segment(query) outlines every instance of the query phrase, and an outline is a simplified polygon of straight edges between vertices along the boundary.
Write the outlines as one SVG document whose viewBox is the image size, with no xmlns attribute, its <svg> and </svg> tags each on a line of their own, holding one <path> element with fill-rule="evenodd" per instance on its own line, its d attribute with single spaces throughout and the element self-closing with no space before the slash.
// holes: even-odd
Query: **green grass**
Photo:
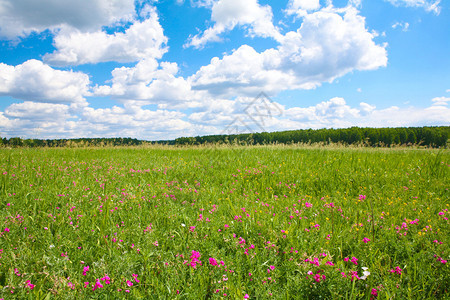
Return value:
<svg viewBox="0 0 450 300">
<path fill-rule="evenodd" d="M 450 297 L 449 257 L 449 150 L 320 148 L 272 147 L 177 148 L 0 149 L 0 231 L 0 298 L 41 299 L 79 299 L 88 298 L 111 299 L 216 299 L 220 298 L 243 299 L 246 294 L 252 299 L 425 299 Z M 191 265 L 193 251 L 199 252 L 201 264 Z M 363 266 L 371 273 L 365 280 L 351 276 L 363 277 Z M 97 280 L 104 286 L 93 290 L 93 286 Z M 210 265 L 210 257 L 218 261 L 218 266 Z M 104 279 L 106 274 L 110 279 L 109 285 Z M 83 267 L 90 268 L 83 276 Z M 390 271 L 401 268 L 400 274 Z M 357 265 L 350 261 L 357 257 Z"/>
</svg>

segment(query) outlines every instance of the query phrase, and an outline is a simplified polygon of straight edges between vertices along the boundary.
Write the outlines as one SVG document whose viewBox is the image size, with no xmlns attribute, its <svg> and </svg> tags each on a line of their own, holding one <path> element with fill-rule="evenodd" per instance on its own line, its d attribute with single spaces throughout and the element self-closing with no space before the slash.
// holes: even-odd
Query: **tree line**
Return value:
<svg viewBox="0 0 450 300">
<path fill-rule="evenodd" d="M 66 139 L 23 139 L 19 137 L 5 138 L 0 138 L 0 147 L 103 147 L 126 146 L 135 146 L 155 144 L 172 145 L 194 145 L 217 144 L 250 145 L 312 143 L 322 143 L 326 144 L 339 143 L 346 145 L 361 145 L 375 147 L 389 147 L 395 145 L 403 145 L 410 146 L 415 145 L 431 147 L 447 147 L 450 131 L 450 126 L 439 126 L 437 127 L 410 127 L 388 128 L 366 128 L 354 127 L 342 129 L 315 129 L 295 130 L 275 132 L 248 133 L 228 135 L 212 135 L 192 137 L 181 137 L 174 140 L 156 141 L 151 142 L 132 138 L 88 138 Z"/>
<path fill-rule="evenodd" d="M 38 147 L 97 147 L 120 146 L 136 146 L 141 145 L 146 142 L 144 141 L 133 138 L 88 138 L 66 139 L 23 139 L 19 137 L 13 137 L 9 139 L 6 138 L 0 139 L 0 146 L 9 147 L 31 147 L 29 148 Z"/>
<path fill-rule="evenodd" d="M 335 143 L 339 143 L 347 145 L 353 145 L 357 144 L 375 147 L 388 147 L 394 145 L 420 145 L 432 147 L 446 147 L 450 133 L 450 126 L 441 126 L 439 127 L 411 127 L 389 128 L 366 128 L 354 127 L 342 129 L 316 129 L 296 130 L 276 132 L 270 132 L 252 133 L 228 135 L 215 135 L 192 137 L 184 137 L 175 139 L 174 143 L 178 145 L 191 145 L 225 143 L 255 145 L 273 144 L 316 143 L 323 143 L 328 144 Z"/>
</svg>

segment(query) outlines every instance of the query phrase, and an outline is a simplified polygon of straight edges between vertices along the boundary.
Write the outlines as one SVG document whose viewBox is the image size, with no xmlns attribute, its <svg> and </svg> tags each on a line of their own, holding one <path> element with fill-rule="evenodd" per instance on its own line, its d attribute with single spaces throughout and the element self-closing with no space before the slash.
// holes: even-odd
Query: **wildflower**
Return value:
<svg viewBox="0 0 450 300">
<path fill-rule="evenodd" d="M 110 284 L 111 283 L 110 279 L 111 280 L 109 276 L 108 275 L 104 275 L 106 276 L 100 279 L 106 282 L 104 283 L 106 284 Z M 139 282 L 138 280 L 137 282 Z"/>
<path fill-rule="evenodd" d="M 402 274 L 402 269 L 398 266 L 396 267 L 394 267 L 396 268 L 389 271 L 392 273 L 394 273 L 400 275 Z"/>
<path fill-rule="evenodd" d="M 189 229 L 190 232 L 194 232 L 196 227 L 194 226 L 190 226 Z"/>
<path fill-rule="evenodd" d="M 308 202 L 305 202 L 305 207 L 309 207 L 308 208 L 312 207 L 312 204 Z"/>
<path fill-rule="evenodd" d="M 132 276 L 137 283 L 138 283 L 140 282 L 141 281 L 137 279 L 138 275 L 136 274 L 132 274 Z"/>
<path fill-rule="evenodd" d="M 6 232 L 10 232 L 10 229 L 6 227 L 4 230 Z"/>
<path fill-rule="evenodd" d="M 96 279 L 96 281 L 94 285 L 92 290 L 94 291 L 98 288 L 103 288 L 103 286 L 100 281 L 100 279 Z"/>
<path fill-rule="evenodd" d="M 202 255 L 198 252 L 193 250 L 192 252 L 190 265 L 191 265 L 195 270 L 198 262 L 201 266 L 201 261 L 199 259 L 201 256 Z"/>
<path fill-rule="evenodd" d="M 352 281 L 356 278 L 358 280 L 360 279 L 357 273 L 357 271 L 351 271 L 351 281 Z"/>
<path fill-rule="evenodd" d="M 35 285 L 30 283 L 32 282 L 29 280 L 27 280 L 26 283 L 27 287 L 31 289 L 32 291 L 34 289 Z"/>
<path fill-rule="evenodd" d="M 362 241 L 365 243 L 367 243 L 372 240 L 368 239 L 370 238 L 364 237 Z"/>
<path fill-rule="evenodd" d="M 89 282 L 84 282 L 84 287 L 85 289 L 88 285 L 89 287 Z"/>
<path fill-rule="evenodd" d="M 356 266 L 357 264 L 358 259 L 356 257 L 352 257 L 351 262 L 355 264 Z"/>
<path fill-rule="evenodd" d="M 87 266 L 83 268 L 83 276 L 86 276 L 86 274 L 89 270 L 89 266 Z"/>
<path fill-rule="evenodd" d="M 369 272 L 367 267 L 362 267 L 363 271 L 363 276 L 359 278 L 361 279 L 364 280 L 372 273 Z"/>
<path fill-rule="evenodd" d="M 134 285 L 133 284 L 131 281 L 128 280 L 126 281 L 127 285 L 128 286 L 130 287 Z"/>
<path fill-rule="evenodd" d="M 247 294 L 245 294 L 244 297 L 244 299 L 249 299 L 249 295 Z"/>
<path fill-rule="evenodd" d="M 209 263 L 213 266 L 214 266 L 218 265 L 217 260 L 213 258 L 209 258 Z"/>
<path fill-rule="evenodd" d="M 437 259 L 437 261 L 443 263 L 441 264 L 445 264 L 448 262 L 440 257 Z"/>
<path fill-rule="evenodd" d="M 378 296 L 377 289 L 373 288 L 371 292 L 372 295 L 376 297 Z"/>
</svg>

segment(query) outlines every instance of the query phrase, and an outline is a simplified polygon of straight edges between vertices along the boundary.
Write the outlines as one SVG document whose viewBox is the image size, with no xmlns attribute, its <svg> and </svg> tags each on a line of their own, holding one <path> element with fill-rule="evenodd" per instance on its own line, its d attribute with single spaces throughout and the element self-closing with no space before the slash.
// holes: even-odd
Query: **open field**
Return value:
<svg viewBox="0 0 450 300">
<path fill-rule="evenodd" d="M 450 296 L 450 251 L 449 150 L 385 149 L 343 149 L 280 147 L 269 147 L 207 148 L 179 148 L 33 149 L 0 149 L 0 298 L 63 299 L 91 298 L 218 299 L 307 299 L 414 299 L 445 298 Z"/>
</svg>

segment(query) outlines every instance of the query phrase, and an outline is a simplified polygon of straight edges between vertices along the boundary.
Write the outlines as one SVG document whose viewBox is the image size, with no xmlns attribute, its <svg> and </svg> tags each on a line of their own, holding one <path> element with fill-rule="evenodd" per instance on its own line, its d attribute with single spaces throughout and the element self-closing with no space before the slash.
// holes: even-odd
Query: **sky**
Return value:
<svg viewBox="0 0 450 300">
<path fill-rule="evenodd" d="M 371 127 L 450 126 L 450 2 L 437 0 L 155 0 L 0 0 L 0 137 L 14 137 L 42 139 L 94 137 L 128 137 L 146 140 L 161 140 L 215 134 L 326 128 Z"/>
</svg>

